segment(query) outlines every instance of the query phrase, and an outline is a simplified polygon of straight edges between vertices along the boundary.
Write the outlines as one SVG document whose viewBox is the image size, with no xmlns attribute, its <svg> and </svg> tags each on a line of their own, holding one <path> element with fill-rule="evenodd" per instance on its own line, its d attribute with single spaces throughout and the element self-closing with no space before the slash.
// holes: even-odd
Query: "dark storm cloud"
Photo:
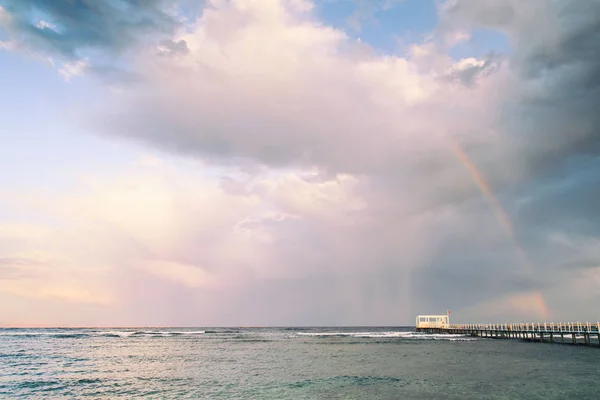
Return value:
<svg viewBox="0 0 600 400">
<path fill-rule="evenodd" d="M 520 80 L 514 91 L 514 95 L 505 105 L 502 124 L 507 134 L 511 136 L 518 150 L 526 155 L 531 169 L 537 174 L 543 174 L 560 166 L 571 157 L 583 154 L 597 154 L 600 150 L 600 115 L 597 111 L 600 107 L 600 1 L 557 1 L 553 2 L 533 0 L 529 2 L 457 0 L 443 12 L 441 30 L 463 29 L 467 27 L 499 30 L 508 34 L 515 46 L 511 59 L 511 69 L 517 73 Z"/>
<path fill-rule="evenodd" d="M 161 0 L 0 0 L 0 4 L 10 16 L 9 25 L 5 27 L 16 40 L 36 51 L 42 51 L 68 59 L 79 59 L 83 52 L 90 49 L 98 49 L 115 55 L 141 40 L 146 35 L 152 36 L 172 32 L 177 24 L 173 17 L 166 13 L 163 8 L 165 1 Z"/>
<path fill-rule="evenodd" d="M 531 198 L 531 201 L 526 201 L 516 212 L 521 223 L 526 226 L 530 226 L 539 231 L 544 231 L 560 226 L 562 230 L 570 233 L 594 236 L 600 235 L 600 218 L 597 214 L 600 206 L 600 157 L 580 157 L 576 160 L 573 160 L 557 173 L 528 190 L 523 191 L 524 197 Z"/>
<path fill-rule="evenodd" d="M 590 250 L 594 245 L 590 240 L 600 233 L 600 215 L 597 211 L 600 203 L 600 165 L 598 161 L 600 153 L 600 74 L 600 1 L 570 1 L 554 2 L 533 0 L 529 2 L 456 0 L 443 11 L 440 32 L 478 28 L 498 30 L 509 35 L 514 46 L 508 62 L 516 80 L 510 95 L 504 102 L 498 126 L 510 145 L 504 150 L 506 166 L 493 159 L 483 174 L 490 179 L 513 222 L 517 242 L 529 257 L 538 287 L 557 285 L 565 276 L 561 273 L 577 266 L 591 268 L 598 265 L 598 254 Z M 506 265 L 517 265 L 516 260 L 496 266 L 497 255 L 488 258 L 481 268 L 486 272 L 478 279 L 479 274 L 468 270 L 468 259 L 476 256 L 479 250 L 473 249 L 468 256 L 454 257 L 452 249 L 444 245 L 437 248 L 437 254 L 431 267 L 418 271 L 418 281 L 431 282 L 450 271 L 458 276 L 453 285 L 463 291 L 495 291 L 492 282 L 497 282 L 505 291 L 517 288 Z M 509 186 L 500 184 L 494 178 L 498 171 L 509 168 L 511 163 L 521 166 L 515 170 L 521 175 Z M 466 240 L 453 248 L 463 248 L 467 245 Z M 565 243 L 556 242 L 561 237 L 565 237 Z M 505 269 L 503 273 L 497 274 L 499 268 Z M 514 250 L 507 246 L 506 253 Z M 479 167 L 488 165 L 485 160 Z"/>
<path fill-rule="evenodd" d="M 571 24 L 557 44 L 549 49 L 537 49 L 524 57 L 522 70 L 527 80 L 538 85 L 543 84 L 548 89 L 544 94 L 528 93 L 523 95 L 523 119 L 537 117 L 536 133 L 531 128 L 530 147 L 537 141 L 545 151 L 535 156 L 532 160 L 535 168 L 549 170 L 564 165 L 565 161 L 580 155 L 596 155 L 600 153 L 600 82 L 600 4 L 595 12 L 583 21 L 578 14 L 573 16 Z M 582 7 L 581 14 L 587 11 Z"/>
</svg>

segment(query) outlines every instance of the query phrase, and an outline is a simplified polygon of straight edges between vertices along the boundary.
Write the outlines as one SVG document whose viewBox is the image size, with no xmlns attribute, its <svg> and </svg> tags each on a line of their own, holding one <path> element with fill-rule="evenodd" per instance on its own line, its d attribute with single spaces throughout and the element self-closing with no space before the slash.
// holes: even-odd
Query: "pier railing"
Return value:
<svg viewBox="0 0 600 400">
<path fill-rule="evenodd" d="M 533 332 L 540 332 L 549 333 L 553 332 L 558 333 L 596 333 L 600 332 L 600 321 L 594 323 L 586 322 L 560 322 L 556 323 L 552 322 L 536 323 L 514 323 L 492 324 L 455 324 L 449 325 L 449 329 L 488 331 L 510 331 Z"/>
<path fill-rule="evenodd" d="M 493 323 L 483 324 L 453 324 L 444 326 L 432 327 L 416 327 L 417 332 L 433 333 L 442 333 L 468 335 L 485 338 L 506 339 L 520 339 L 534 341 L 556 343 L 564 343 L 594 345 L 600 346 L 600 322 L 591 323 L 587 322 L 561 322 L 525 323 L 521 322 L 517 323 L 505 323 L 497 324 Z"/>
</svg>

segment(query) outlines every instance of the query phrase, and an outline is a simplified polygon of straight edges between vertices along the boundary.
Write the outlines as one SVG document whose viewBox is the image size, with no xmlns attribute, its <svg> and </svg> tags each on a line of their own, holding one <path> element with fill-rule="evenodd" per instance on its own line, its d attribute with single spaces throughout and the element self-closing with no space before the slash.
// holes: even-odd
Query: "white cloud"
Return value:
<svg viewBox="0 0 600 400">
<path fill-rule="evenodd" d="M 91 67 L 89 63 L 86 59 L 83 59 L 72 62 L 64 62 L 58 70 L 58 72 L 62 75 L 67 82 L 74 77 L 82 75 Z"/>
<path fill-rule="evenodd" d="M 40 20 L 36 26 L 37 28 L 41 29 L 45 29 L 56 30 L 56 26 L 46 21 Z"/>
<path fill-rule="evenodd" d="M 152 82 L 142 92 L 130 91 L 122 95 L 126 110 L 106 130 L 151 142 L 169 150 L 219 159 L 247 159 L 278 166 L 318 167 L 341 173 L 371 173 L 375 170 L 401 169 L 400 164 L 420 163 L 417 154 L 447 152 L 437 138 L 449 133 L 455 135 L 472 122 L 448 116 L 448 99 L 462 107 L 461 114 L 477 115 L 477 126 L 495 118 L 485 93 L 489 86 L 475 91 L 441 83 L 438 77 L 452 67 L 452 60 L 436 46 L 429 46 L 427 52 L 433 63 L 423 68 L 426 63 L 414 54 L 411 59 L 354 51 L 356 46 L 344 32 L 327 26 L 311 17 L 296 13 L 282 2 L 223 2 L 205 10 L 195 24 L 172 40 L 185 41 L 189 52 L 176 58 L 162 57 L 146 54 L 138 59 L 137 66 Z M 502 86 L 509 77 L 499 74 L 490 85 Z"/>
<path fill-rule="evenodd" d="M 63 269 L 83 263 L 89 264 L 89 268 L 73 267 L 83 273 L 90 273 L 105 265 L 111 265 L 115 268 L 137 269 L 192 287 L 219 287 L 235 283 L 237 275 L 249 273 L 260 277 L 285 276 L 288 268 L 267 249 L 286 241 L 286 233 L 278 226 L 289 220 L 330 221 L 351 225 L 351 218 L 348 214 L 362 209 L 365 205 L 352 193 L 355 179 L 347 176 L 324 182 L 308 182 L 291 172 L 274 179 L 258 178 L 248 182 L 249 192 L 241 195 L 225 191 L 215 182 L 182 177 L 169 172 L 147 171 L 145 166 L 133 167 L 136 172 L 109 179 L 88 177 L 78 185 L 79 189 L 76 193 L 15 194 L 2 196 L 8 205 L 23 205 L 22 199 L 26 197 L 30 200 L 26 207 L 60 219 L 64 225 L 59 234 L 55 236 L 50 226 L 13 224 L 0 226 L 0 239 L 5 241 L 20 240 L 19 245 L 25 248 L 40 246 L 39 254 L 46 254 L 44 248 L 61 249 L 73 259 L 60 262 L 36 257 L 36 263 L 23 262 L 19 272 L 34 273 L 33 265 L 61 264 Z M 31 258 L 14 255 L 14 260 L 27 260 Z M 78 237 L 81 232 L 86 232 L 85 237 Z M 49 268 L 43 276 L 52 274 Z"/>
<path fill-rule="evenodd" d="M 453 70 L 462 71 L 474 67 L 481 67 L 485 64 L 485 60 L 478 60 L 474 58 L 471 57 L 469 58 L 462 59 L 455 63 L 453 67 Z"/>
</svg>

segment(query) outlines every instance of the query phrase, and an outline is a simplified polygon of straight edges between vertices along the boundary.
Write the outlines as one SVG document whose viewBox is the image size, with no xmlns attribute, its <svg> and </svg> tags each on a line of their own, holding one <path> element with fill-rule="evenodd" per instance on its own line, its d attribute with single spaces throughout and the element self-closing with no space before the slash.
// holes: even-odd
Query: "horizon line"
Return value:
<svg viewBox="0 0 600 400">
<path fill-rule="evenodd" d="M 227 326 L 207 325 L 184 326 L 168 325 L 118 325 L 71 325 L 73 326 L 65 325 L 0 325 L 0 329 L 96 329 L 119 328 L 123 329 L 146 328 L 152 329 L 163 328 L 182 328 L 186 329 L 197 328 L 224 328 L 228 329 L 235 328 L 249 329 L 254 328 L 325 328 L 346 327 L 350 328 L 355 327 L 388 328 L 405 328 L 416 327 L 416 325 L 231 325 Z"/>
</svg>

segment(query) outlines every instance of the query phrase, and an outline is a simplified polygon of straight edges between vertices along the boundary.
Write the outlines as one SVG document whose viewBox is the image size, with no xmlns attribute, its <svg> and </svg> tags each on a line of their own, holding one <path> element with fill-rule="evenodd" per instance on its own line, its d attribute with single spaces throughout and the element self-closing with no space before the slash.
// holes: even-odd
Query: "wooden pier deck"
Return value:
<svg viewBox="0 0 600 400">
<path fill-rule="evenodd" d="M 574 344 L 600 346 L 600 322 L 594 323 L 583 323 L 579 322 L 571 323 L 545 323 L 515 323 L 493 324 L 458 324 L 448 325 L 444 327 L 416 327 L 417 332 L 458 334 L 467 335 L 478 337 L 500 339 L 518 339 L 546 343 L 555 343 Z"/>
</svg>

